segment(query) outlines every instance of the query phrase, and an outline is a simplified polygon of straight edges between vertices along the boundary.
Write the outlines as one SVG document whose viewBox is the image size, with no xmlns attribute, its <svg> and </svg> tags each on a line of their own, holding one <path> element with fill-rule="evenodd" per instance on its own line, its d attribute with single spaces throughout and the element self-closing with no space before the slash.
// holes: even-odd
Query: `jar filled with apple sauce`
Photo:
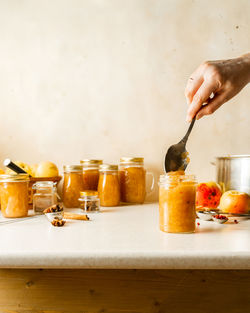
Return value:
<svg viewBox="0 0 250 313">
<path fill-rule="evenodd" d="M 185 175 L 185 173 L 180 171 L 181 172 L 171 172 L 160 176 L 159 189 L 159 214 L 160 230 L 171 233 L 191 233 L 195 231 L 196 212 L 195 207 L 196 188 L 197 184 L 196 179 L 194 175 Z"/>
<path fill-rule="evenodd" d="M 102 164 L 104 165 L 100 165 L 100 174 L 98 188 L 98 192 L 100 200 L 100 205 L 106 207 L 118 206 L 120 203 L 120 186 L 118 172 L 118 165 Z"/>
<path fill-rule="evenodd" d="M 78 200 L 80 196 L 80 192 L 84 190 L 83 182 L 83 178 L 82 165 L 67 165 L 65 166 L 64 167 L 64 172 L 63 193 L 63 202 L 65 207 L 68 208 L 78 208 L 79 206 L 79 202 Z"/>
<path fill-rule="evenodd" d="M 29 174 L 14 174 L 12 175 L 0 175 L 0 189 L 1 207 L 2 215 L 7 218 L 13 218 L 26 217 L 28 214 L 29 205 L 28 207 L 28 196 Z"/>
<path fill-rule="evenodd" d="M 83 168 L 83 191 L 88 190 L 96 190 L 96 192 L 98 188 L 99 176 L 99 166 L 104 163 L 103 162 L 102 160 L 84 159 L 85 160 L 81 160 L 80 162 Z"/>
<path fill-rule="evenodd" d="M 120 165 L 119 172 L 120 178 L 121 198 L 121 202 L 141 204 L 144 203 L 146 195 L 146 171 L 144 168 L 144 158 L 134 158 L 124 157 L 120 159 Z M 151 190 L 152 192 L 154 185 L 154 177 L 152 173 L 148 172 L 147 175 L 152 175 L 152 179 Z"/>
</svg>

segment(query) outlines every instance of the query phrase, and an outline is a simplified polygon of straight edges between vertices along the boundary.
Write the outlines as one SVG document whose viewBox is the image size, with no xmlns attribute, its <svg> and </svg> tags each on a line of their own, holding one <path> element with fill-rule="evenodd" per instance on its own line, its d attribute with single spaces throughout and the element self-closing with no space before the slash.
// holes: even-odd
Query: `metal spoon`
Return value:
<svg viewBox="0 0 250 313">
<path fill-rule="evenodd" d="M 174 145 L 170 146 L 165 157 L 165 171 L 167 172 L 174 171 L 178 171 L 185 170 L 189 162 L 188 153 L 186 149 L 186 144 L 195 122 L 195 117 L 190 124 L 190 125 L 187 132 L 180 142 Z"/>
</svg>

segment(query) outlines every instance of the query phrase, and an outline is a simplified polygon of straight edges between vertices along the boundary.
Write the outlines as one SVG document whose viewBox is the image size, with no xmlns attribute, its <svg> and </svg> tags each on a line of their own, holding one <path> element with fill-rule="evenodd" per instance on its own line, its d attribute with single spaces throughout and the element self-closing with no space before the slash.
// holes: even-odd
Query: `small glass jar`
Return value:
<svg viewBox="0 0 250 313">
<path fill-rule="evenodd" d="M 36 191 L 33 195 L 33 209 L 35 214 L 43 214 L 43 211 L 47 208 L 55 204 L 57 204 L 57 196 L 58 198 L 56 185 L 57 184 L 52 181 L 39 181 L 34 184 L 33 183 L 32 189 Z"/>
<path fill-rule="evenodd" d="M 80 194 L 80 192 L 84 190 L 83 181 L 82 165 L 68 165 L 64 166 L 64 172 L 63 193 L 63 202 L 65 207 L 68 208 L 78 208 L 79 206 L 79 201 L 78 201 Z"/>
<path fill-rule="evenodd" d="M 29 205 L 28 207 L 28 196 L 29 174 L 14 174 L 12 175 L 0 175 L 0 189 L 1 207 L 2 215 L 7 218 L 11 218 L 26 217 L 28 214 Z"/>
<path fill-rule="evenodd" d="M 150 189 L 152 192 L 154 185 L 154 178 L 153 173 L 149 172 L 147 174 L 144 168 L 144 158 L 134 158 L 124 157 L 120 159 L 120 164 L 119 173 L 120 177 L 121 199 L 122 202 L 131 203 L 142 204 L 144 203 L 147 191 L 146 190 L 146 174 L 151 175 L 152 177 L 152 183 Z"/>
<path fill-rule="evenodd" d="M 109 207 L 118 206 L 120 203 L 120 186 L 118 172 L 118 165 L 114 165 L 104 164 L 100 166 L 100 175 L 99 179 L 98 190 L 100 201 L 100 205 L 105 207 Z"/>
<path fill-rule="evenodd" d="M 184 172 L 171 172 L 167 174 L 160 176 L 159 189 L 159 216 L 160 230 L 165 232 L 176 233 L 191 233 L 195 231 L 196 212 L 195 207 L 196 188 L 197 184 L 196 179 L 194 175 L 185 175 Z"/>
<path fill-rule="evenodd" d="M 100 211 L 100 200 L 98 196 L 98 192 L 96 191 L 89 190 L 87 191 L 80 192 L 80 196 L 79 200 L 80 208 L 83 209 L 84 212 L 89 213 L 96 213 Z"/>
<path fill-rule="evenodd" d="M 96 190 L 96 192 L 98 188 L 99 176 L 99 166 L 104 163 L 103 162 L 102 160 L 97 160 L 87 159 L 83 159 L 85 160 L 81 160 L 80 162 L 83 167 L 83 190 Z"/>
</svg>

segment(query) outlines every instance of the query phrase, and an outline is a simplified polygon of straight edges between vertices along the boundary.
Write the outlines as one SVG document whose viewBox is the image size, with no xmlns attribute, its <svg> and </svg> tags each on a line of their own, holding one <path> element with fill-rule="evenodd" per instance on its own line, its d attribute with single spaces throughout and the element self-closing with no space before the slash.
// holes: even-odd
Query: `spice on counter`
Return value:
<svg viewBox="0 0 250 313">
<path fill-rule="evenodd" d="M 52 225 L 56 227 L 60 227 L 65 225 L 66 221 L 58 218 L 56 216 L 51 222 Z"/>
<path fill-rule="evenodd" d="M 223 220 L 227 219 L 227 217 L 223 215 L 218 214 L 213 216 L 213 217 L 217 219 Z"/>
<path fill-rule="evenodd" d="M 197 222 L 197 226 L 200 226 L 200 224 L 201 223 Z"/>
<path fill-rule="evenodd" d="M 78 214 L 74 213 L 64 212 L 63 217 L 66 219 L 81 220 L 83 220 L 88 221 L 89 219 L 89 217 L 87 215 L 83 214 Z"/>
<path fill-rule="evenodd" d="M 237 224 L 239 223 L 238 220 L 234 220 L 234 223 Z"/>
<path fill-rule="evenodd" d="M 42 212 L 45 213 L 50 213 L 61 212 L 63 211 L 63 207 L 58 204 L 56 204 L 54 205 L 49 207 Z"/>
</svg>

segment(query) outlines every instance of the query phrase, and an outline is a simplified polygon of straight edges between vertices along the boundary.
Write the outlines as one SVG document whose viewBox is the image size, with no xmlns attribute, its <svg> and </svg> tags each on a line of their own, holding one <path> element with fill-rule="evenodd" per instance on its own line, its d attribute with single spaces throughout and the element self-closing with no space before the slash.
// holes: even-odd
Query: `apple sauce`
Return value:
<svg viewBox="0 0 250 313">
<path fill-rule="evenodd" d="M 176 233 L 191 233 L 195 231 L 195 227 L 196 213 L 195 206 L 196 188 L 197 182 L 196 184 L 195 176 L 191 175 L 186 175 L 181 171 L 176 172 L 171 172 L 165 175 L 161 175 L 160 180 L 159 187 L 159 214 L 160 230 L 165 232 Z"/>
<path fill-rule="evenodd" d="M 102 160 L 84 159 L 85 160 L 81 160 L 80 162 L 83 167 L 83 190 L 93 190 L 97 191 L 98 187 L 99 175 L 99 167 L 103 162 Z"/>
<path fill-rule="evenodd" d="M 119 166 L 115 165 L 104 164 L 100 166 L 100 174 L 98 188 L 98 192 L 100 200 L 100 205 L 105 207 L 109 207 L 118 206 L 120 203 L 120 185 L 118 173 L 118 167 Z"/>
<path fill-rule="evenodd" d="M 144 158 L 121 158 L 120 163 L 120 168 L 119 173 L 120 177 L 121 199 L 121 201 L 128 203 L 135 203 L 140 204 L 144 203 L 146 194 L 146 172 L 144 168 Z"/>
<path fill-rule="evenodd" d="M 63 193 L 63 202 L 65 207 L 68 208 L 78 208 L 79 206 L 79 201 L 78 201 L 80 194 L 80 192 L 84 190 L 83 177 L 82 166 L 80 165 L 66 165 L 68 166 L 64 166 L 64 172 Z"/>
<path fill-rule="evenodd" d="M 0 175 L 0 189 L 1 207 L 2 215 L 7 218 L 13 218 L 26 217 L 28 214 L 29 205 L 28 207 L 28 193 L 29 175 L 25 174 L 15 174 L 11 175 Z"/>
</svg>

